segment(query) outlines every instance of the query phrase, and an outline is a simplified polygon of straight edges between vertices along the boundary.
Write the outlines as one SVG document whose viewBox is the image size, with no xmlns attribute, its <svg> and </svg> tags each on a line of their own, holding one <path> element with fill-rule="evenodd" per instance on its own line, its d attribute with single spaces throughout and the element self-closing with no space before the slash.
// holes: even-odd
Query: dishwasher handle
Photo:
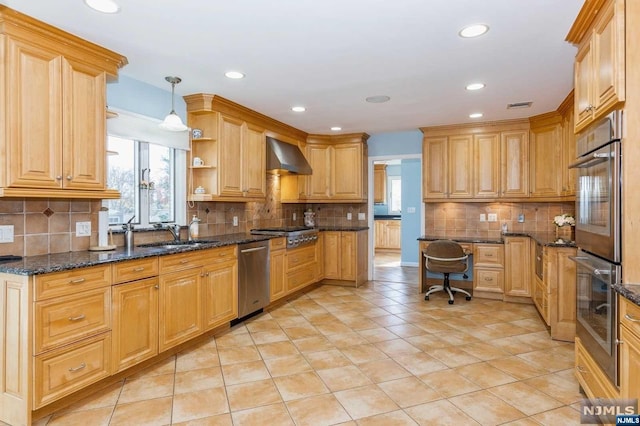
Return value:
<svg viewBox="0 0 640 426">
<path fill-rule="evenodd" d="M 259 247 L 251 248 L 241 250 L 240 252 L 243 253 L 255 252 L 256 251 L 264 250 L 268 247 L 264 246 Z"/>
</svg>

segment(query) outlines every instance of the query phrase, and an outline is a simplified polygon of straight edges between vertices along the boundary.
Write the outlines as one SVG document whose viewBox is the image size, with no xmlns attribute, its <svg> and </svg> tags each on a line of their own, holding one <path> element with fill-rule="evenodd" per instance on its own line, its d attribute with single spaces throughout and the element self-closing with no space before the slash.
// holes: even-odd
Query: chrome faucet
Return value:
<svg viewBox="0 0 640 426">
<path fill-rule="evenodd" d="M 178 224 L 166 224 L 158 223 L 153 226 L 158 229 L 163 229 L 169 231 L 172 235 L 175 242 L 179 242 L 180 240 L 180 225 Z"/>
</svg>

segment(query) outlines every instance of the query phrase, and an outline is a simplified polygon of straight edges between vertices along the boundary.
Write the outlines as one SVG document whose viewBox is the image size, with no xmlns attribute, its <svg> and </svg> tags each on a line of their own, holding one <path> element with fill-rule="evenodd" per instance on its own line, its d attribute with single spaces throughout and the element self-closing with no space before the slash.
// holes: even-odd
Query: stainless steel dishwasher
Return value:
<svg viewBox="0 0 640 426">
<path fill-rule="evenodd" d="M 269 302 L 269 279 L 270 275 L 269 260 L 269 240 L 239 244 L 238 285 L 238 316 L 239 320 L 264 308 Z"/>
</svg>

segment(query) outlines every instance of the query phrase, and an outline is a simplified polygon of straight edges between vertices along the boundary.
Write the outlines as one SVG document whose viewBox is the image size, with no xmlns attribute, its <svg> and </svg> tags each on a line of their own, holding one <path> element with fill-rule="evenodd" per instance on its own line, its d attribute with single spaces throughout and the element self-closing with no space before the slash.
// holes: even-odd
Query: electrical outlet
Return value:
<svg viewBox="0 0 640 426">
<path fill-rule="evenodd" d="M 297 213 L 295 212 L 293 212 L 292 216 L 292 220 L 295 221 L 297 220 Z"/>
<path fill-rule="evenodd" d="M 236 227 L 238 226 L 238 218 L 237 216 L 233 216 L 233 226 Z"/>
<path fill-rule="evenodd" d="M 495 213 L 489 213 L 488 216 L 488 222 L 497 222 L 497 214 Z"/>
<path fill-rule="evenodd" d="M 12 225 L 3 225 L 5 226 L 0 226 L 0 243 L 10 243 L 14 242 L 14 226 Z"/>
<path fill-rule="evenodd" d="M 352 220 L 352 214 L 353 213 L 349 212 L 347 214 L 347 220 L 350 220 L 348 221 Z"/>
<path fill-rule="evenodd" d="M 408 207 L 407 209 L 407 213 L 414 214 L 412 213 L 416 213 L 416 207 Z"/>
<path fill-rule="evenodd" d="M 358 219 L 359 221 L 363 221 L 366 220 L 366 214 L 364 213 L 358 213 Z"/>
<path fill-rule="evenodd" d="M 90 220 L 85 222 L 76 222 L 76 237 L 89 236 L 91 235 L 91 224 Z"/>
<path fill-rule="evenodd" d="M 518 216 L 517 222 L 518 221 L 520 223 L 524 223 L 525 221 L 525 215 L 522 213 L 521 212 Z"/>
<path fill-rule="evenodd" d="M 479 219 L 480 222 L 486 222 L 486 214 L 482 213 L 481 212 Z"/>
</svg>

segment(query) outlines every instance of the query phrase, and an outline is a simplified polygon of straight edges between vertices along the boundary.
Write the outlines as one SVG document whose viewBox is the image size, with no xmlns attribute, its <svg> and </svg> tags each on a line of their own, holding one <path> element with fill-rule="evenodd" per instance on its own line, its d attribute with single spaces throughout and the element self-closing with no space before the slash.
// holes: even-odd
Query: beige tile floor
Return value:
<svg viewBox="0 0 640 426">
<path fill-rule="evenodd" d="M 38 421 L 38 425 L 332 425 L 566 425 L 579 424 L 578 408 L 581 397 L 572 369 L 574 356 L 574 345 L 551 340 L 534 307 L 480 299 L 469 301 L 459 298 L 454 305 L 448 305 L 444 296 L 438 295 L 425 302 L 416 292 L 416 269 L 377 264 L 376 280 L 358 289 L 322 285 L 279 307 L 241 324 L 201 345 L 179 354 L 115 385 L 101 393 Z"/>
</svg>

